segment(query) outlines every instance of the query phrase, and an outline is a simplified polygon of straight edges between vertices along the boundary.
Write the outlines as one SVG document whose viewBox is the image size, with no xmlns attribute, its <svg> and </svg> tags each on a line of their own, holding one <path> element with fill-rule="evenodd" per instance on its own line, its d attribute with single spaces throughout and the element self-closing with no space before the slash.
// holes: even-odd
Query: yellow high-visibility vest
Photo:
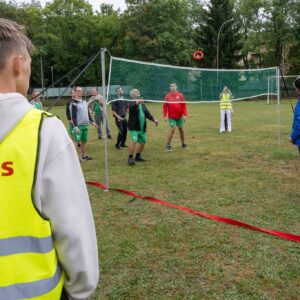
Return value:
<svg viewBox="0 0 300 300">
<path fill-rule="evenodd" d="M 223 109 L 232 109 L 232 107 L 230 99 L 230 95 L 228 94 L 226 94 L 222 93 L 220 101 L 220 107 L 221 111 Z"/>
<path fill-rule="evenodd" d="M 39 132 L 44 117 L 49 115 L 42 111 L 31 109 L 4 140 L 0 144 L 0 300 L 34 299 L 47 300 L 59 300 L 61 295 L 64 283 L 65 275 L 59 263 L 55 248 L 54 248 L 51 229 L 49 220 L 37 211 L 33 199 L 39 152 Z"/>
</svg>

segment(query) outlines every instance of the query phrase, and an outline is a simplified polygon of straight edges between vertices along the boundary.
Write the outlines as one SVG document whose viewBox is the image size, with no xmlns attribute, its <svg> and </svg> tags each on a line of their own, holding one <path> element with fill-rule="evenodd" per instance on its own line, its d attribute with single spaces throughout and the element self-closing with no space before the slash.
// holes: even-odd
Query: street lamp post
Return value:
<svg viewBox="0 0 300 300">
<path fill-rule="evenodd" d="M 51 75 L 52 83 L 52 88 L 54 88 L 54 77 L 53 66 L 50 67 L 51 71 Z"/>
<path fill-rule="evenodd" d="M 219 40 L 221 32 L 223 28 L 226 24 L 234 21 L 234 19 L 232 18 L 228 20 L 223 23 L 220 28 L 217 36 L 217 69 L 219 69 Z"/>
<path fill-rule="evenodd" d="M 44 90 L 44 76 L 43 63 L 43 59 L 42 55 L 43 51 L 41 48 L 40 53 L 40 60 L 41 76 L 41 82 L 42 90 Z M 42 96 L 43 98 L 43 95 Z"/>
</svg>

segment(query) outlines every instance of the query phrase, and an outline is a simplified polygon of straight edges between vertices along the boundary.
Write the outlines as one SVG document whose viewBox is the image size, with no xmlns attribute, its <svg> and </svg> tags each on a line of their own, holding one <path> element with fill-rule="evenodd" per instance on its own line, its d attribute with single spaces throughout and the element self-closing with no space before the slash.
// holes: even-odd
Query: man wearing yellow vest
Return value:
<svg viewBox="0 0 300 300">
<path fill-rule="evenodd" d="M 86 299 L 96 288 L 99 274 L 97 244 L 93 219 L 88 196 L 75 148 L 62 123 L 54 116 L 33 108 L 24 96 L 27 92 L 31 70 L 31 61 L 30 54 L 33 49 L 31 42 L 22 32 L 22 28 L 16 23 L 0 18 L 0 185 L 0 300 L 34 299 L 45 300 L 58 300 L 62 299 L 77 300 Z"/>
<path fill-rule="evenodd" d="M 220 95 L 220 115 L 221 119 L 220 124 L 220 133 L 221 133 L 227 130 L 229 132 L 233 131 L 232 130 L 231 125 L 231 114 L 233 110 L 232 109 L 232 105 L 231 101 L 232 97 L 230 90 L 225 86 L 222 93 Z"/>
</svg>

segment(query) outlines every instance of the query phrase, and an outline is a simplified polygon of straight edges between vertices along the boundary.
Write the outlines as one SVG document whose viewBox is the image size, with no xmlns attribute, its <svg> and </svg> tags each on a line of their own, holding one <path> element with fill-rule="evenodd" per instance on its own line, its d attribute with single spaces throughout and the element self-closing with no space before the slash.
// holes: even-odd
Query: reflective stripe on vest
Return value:
<svg viewBox="0 0 300 300">
<path fill-rule="evenodd" d="M 4 287 L 0 287 L 0 299 L 13 300 L 28 298 L 35 299 L 37 296 L 45 294 L 54 289 L 58 284 L 62 276 L 62 270 L 60 265 L 58 265 L 55 274 L 50 278 L 39 280 L 32 282 L 17 284 L 12 285 Z M 61 291 L 57 298 L 52 299 L 60 299 Z"/>
<path fill-rule="evenodd" d="M 53 243 L 50 222 L 38 213 L 34 205 L 33 199 L 37 161 L 39 152 L 39 132 L 44 117 L 47 113 L 32 108 L 0 144 L 0 168 L 9 161 L 10 171 L 6 172 L 0 169 L 0 285 L 0 300 L 38 299 L 43 300 L 59 300 L 61 295 L 65 276 L 61 269 Z"/>
<path fill-rule="evenodd" d="M 52 250 L 53 248 L 53 243 L 52 236 L 47 237 L 43 238 L 25 237 L 26 236 L 22 237 L 16 237 L 12 238 L 0 239 L 0 256 L 10 255 L 13 254 L 30 252 L 37 253 L 46 253 Z"/>
<path fill-rule="evenodd" d="M 230 99 L 230 95 L 229 94 L 225 94 L 223 93 L 221 97 L 220 104 L 220 109 L 230 109 L 232 108 Z"/>
</svg>

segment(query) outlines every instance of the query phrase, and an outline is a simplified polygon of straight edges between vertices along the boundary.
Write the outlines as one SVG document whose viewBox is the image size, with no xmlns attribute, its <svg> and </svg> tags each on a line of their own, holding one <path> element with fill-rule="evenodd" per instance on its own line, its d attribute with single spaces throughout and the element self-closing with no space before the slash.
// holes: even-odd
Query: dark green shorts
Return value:
<svg viewBox="0 0 300 300">
<path fill-rule="evenodd" d="M 73 134 L 74 141 L 77 141 L 85 143 L 88 141 L 88 127 L 89 129 L 88 125 L 81 125 L 79 126 L 78 127 L 80 132 L 78 133 L 76 133 L 74 129 L 72 130 Z"/>
<path fill-rule="evenodd" d="M 131 137 L 131 141 L 140 143 L 145 144 L 146 144 L 146 133 L 141 131 L 129 131 Z"/>
<path fill-rule="evenodd" d="M 177 127 L 175 126 L 182 127 L 184 124 L 184 122 L 182 118 L 178 119 L 175 119 L 169 118 L 169 123 L 170 127 Z"/>
</svg>

